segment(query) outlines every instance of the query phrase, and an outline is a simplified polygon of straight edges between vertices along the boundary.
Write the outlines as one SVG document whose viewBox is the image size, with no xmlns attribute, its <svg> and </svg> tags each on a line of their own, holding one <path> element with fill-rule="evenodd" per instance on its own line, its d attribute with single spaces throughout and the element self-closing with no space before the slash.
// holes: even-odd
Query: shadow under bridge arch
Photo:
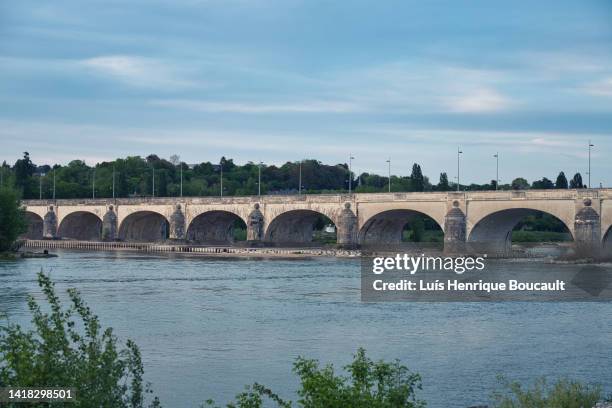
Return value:
<svg viewBox="0 0 612 408">
<path fill-rule="evenodd" d="M 483 217 L 472 227 L 467 240 L 473 248 L 479 252 L 507 255 L 511 253 L 513 240 L 519 242 L 538 242 L 561 241 L 570 241 L 574 239 L 570 227 L 554 215 L 544 211 L 528 208 L 514 208 L 494 212 Z"/>
<path fill-rule="evenodd" d="M 388 247 L 389 245 L 406 246 L 411 245 L 408 243 L 426 243 L 434 249 L 441 249 L 444 237 L 442 229 L 438 222 L 428 215 L 420 211 L 409 209 L 392 209 L 375 214 L 365 221 L 364 225 L 360 228 L 358 238 L 359 244 L 365 247 Z"/>
<path fill-rule="evenodd" d="M 57 235 L 62 238 L 75 239 L 75 240 L 92 241 L 100 240 L 102 228 L 102 220 L 96 214 L 85 211 L 77 211 L 69 214 L 64 217 L 59 226 Z"/>
<path fill-rule="evenodd" d="M 27 231 L 19 237 L 23 239 L 27 239 L 38 240 L 43 239 L 43 218 L 37 214 L 33 212 L 29 211 L 25 211 L 25 217 L 27 225 Z"/>
<path fill-rule="evenodd" d="M 186 236 L 187 240 L 199 243 L 224 245 L 246 240 L 246 224 L 240 216 L 230 211 L 215 210 L 202 213 L 196 216 L 190 223 L 187 229 Z"/>
<path fill-rule="evenodd" d="M 126 241 L 145 242 L 157 242 L 166 240 L 169 236 L 169 223 L 165 216 L 159 213 L 151 211 L 138 211 L 127 216 L 121 223 L 119 230 L 119 239 Z"/>
<path fill-rule="evenodd" d="M 277 215 L 269 224 L 266 230 L 264 240 L 275 245 L 302 245 L 315 246 L 327 244 L 335 244 L 337 241 L 336 225 L 328 216 L 318 211 L 307 209 L 301 209 L 297 210 L 290 210 Z"/>
</svg>

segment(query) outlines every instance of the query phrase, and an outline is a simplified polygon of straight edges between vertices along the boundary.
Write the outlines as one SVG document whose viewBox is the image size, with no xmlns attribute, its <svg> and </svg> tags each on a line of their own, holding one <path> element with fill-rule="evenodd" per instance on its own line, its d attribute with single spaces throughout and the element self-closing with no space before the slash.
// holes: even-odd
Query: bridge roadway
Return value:
<svg viewBox="0 0 612 408">
<path fill-rule="evenodd" d="M 484 191 L 462 192 L 382 193 L 310 195 L 282 195 L 223 197 L 191 197 L 94 199 L 27 200 L 23 202 L 29 222 L 28 239 L 70 238 L 75 240 L 149 242 L 173 240 L 206 244 L 232 244 L 235 221 L 240 220 L 246 224 L 248 243 L 255 245 L 302 245 L 312 240 L 313 226 L 321 214 L 328 217 L 337 227 L 337 243 L 342 246 L 387 245 L 401 242 L 403 228 L 410 219 L 420 214 L 428 216 L 438 224 L 444 233 L 445 250 L 451 251 L 465 244 L 483 245 L 493 251 L 509 251 L 512 228 L 525 216 L 542 212 L 554 216 L 564 224 L 577 244 L 612 252 L 612 189 L 571 189 L 564 190 Z"/>
</svg>

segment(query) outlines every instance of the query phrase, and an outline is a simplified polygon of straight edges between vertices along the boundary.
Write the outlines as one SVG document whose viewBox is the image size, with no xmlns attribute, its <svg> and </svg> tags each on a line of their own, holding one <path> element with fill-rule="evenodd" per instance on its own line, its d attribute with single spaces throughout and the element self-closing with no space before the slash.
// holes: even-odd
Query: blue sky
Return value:
<svg viewBox="0 0 612 408">
<path fill-rule="evenodd" d="M 58 1 L 48 2 L 24 0 L 0 3 L 0 160 L 14 161 L 27 149 L 36 163 L 66 162 L 77 157 L 92 163 L 120 156 L 158 154 L 164 158 L 176 153 L 186 162 L 216 161 L 222 154 L 242 163 L 247 161 L 276 163 L 313 157 L 327 163 L 347 162 L 352 152 L 355 170 L 386 174 L 386 159 L 391 157 L 393 174 L 408 175 L 413 162 L 418 162 L 435 183 L 441 170 L 456 177 L 456 150 L 462 147 L 462 181 L 487 182 L 495 177 L 495 152 L 499 150 L 501 182 L 520 176 L 533 180 L 546 176 L 553 179 L 559 171 L 587 173 L 587 140 L 594 141 L 592 185 L 612 185 L 612 4 L 608 1 L 374 1 L 210 0 Z"/>
</svg>

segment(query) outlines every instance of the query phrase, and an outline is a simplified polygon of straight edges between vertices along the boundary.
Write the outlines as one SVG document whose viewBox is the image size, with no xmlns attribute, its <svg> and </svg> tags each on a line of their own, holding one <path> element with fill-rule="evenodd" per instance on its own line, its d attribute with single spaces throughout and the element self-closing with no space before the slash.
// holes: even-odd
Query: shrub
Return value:
<svg viewBox="0 0 612 408">
<path fill-rule="evenodd" d="M 297 393 L 299 398 L 296 406 L 306 408 L 410 408 L 425 407 L 425 402 L 416 399 L 416 391 L 421 389 L 421 376 L 411 372 L 398 361 L 391 363 L 381 361 L 375 362 L 367 357 L 364 349 L 359 348 L 351 364 L 345 366 L 348 376 L 337 375 L 332 364 L 321 367 L 318 361 L 301 357 L 297 358 L 294 364 L 293 372 L 300 377 L 300 387 Z M 259 408 L 263 406 L 264 399 L 268 399 L 281 408 L 289 408 L 293 406 L 291 402 L 283 400 L 267 388 L 256 383 L 252 386 L 247 388 L 245 392 L 238 394 L 235 401 L 226 405 L 227 408 Z M 214 402 L 208 399 L 205 406 L 214 406 Z"/>
<path fill-rule="evenodd" d="M 38 281 L 51 311 L 45 314 L 32 296 L 28 297 L 28 304 L 32 317 L 33 330 L 25 331 L 18 325 L 10 323 L 4 327 L 0 327 L 0 386 L 25 387 L 56 387 L 75 388 L 77 401 L 68 405 L 75 407 L 141 408 L 145 405 L 144 396 L 150 391 L 148 386 L 143 386 L 143 368 L 140 352 L 135 343 L 128 341 L 125 348 L 119 349 L 111 328 L 103 329 L 98 319 L 85 304 L 76 289 L 67 290 L 72 307 L 63 309 L 49 276 L 39 272 Z M 160 407 L 158 399 L 154 397 L 150 407 Z M 79 333 L 76 327 L 83 327 L 84 334 Z"/>
<path fill-rule="evenodd" d="M 519 382 L 507 382 L 500 376 L 504 391 L 495 393 L 493 396 L 495 402 L 494 407 L 501 408 L 591 408 L 602 399 L 602 389 L 598 386 L 589 386 L 574 380 L 560 379 L 550 386 L 544 378 L 538 378 L 530 389 L 524 389 Z"/>
</svg>

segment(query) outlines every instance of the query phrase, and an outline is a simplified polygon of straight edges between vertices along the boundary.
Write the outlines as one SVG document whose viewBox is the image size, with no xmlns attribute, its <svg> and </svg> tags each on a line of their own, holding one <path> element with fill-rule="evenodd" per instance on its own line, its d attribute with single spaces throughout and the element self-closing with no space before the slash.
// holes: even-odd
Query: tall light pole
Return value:
<svg viewBox="0 0 612 408">
<path fill-rule="evenodd" d="M 112 198 L 115 199 L 115 165 L 113 165 L 112 178 Z"/>
<path fill-rule="evenodd" d="M 499 155 L 497 151 L 496 154 L 494 156 L 496 159 L 496 182 L 495 189 L 498 190 L 499 178 Z"/>
<path fill-rule="evenodd" d="M 42 200 L 42 178 L 44 174 L 42 173 L 43 172 L 39 173 L 39 199 Z"/>
<path fill-rule="evenodd" d="M 180 171 L 180 197 L 183 197 L 183 169 L 182 162 L 179 161 Z"/>
<path fill-rule="evenodd" d="M 95 165 L 93 169 L 92 182 L 92 199 L 95 199 Z"/>
<path fill-rule="evenodd" d="M 349 195 L 351 195 L 352 187 L 352 161 L 354 158 L 350 153 L 349 158 Z"/>
<path fill-rule="evenodd" d="M 463 152 L 461 151 L 459 147 L 458 146 L 457 153 L 457 191 L 460 191 L 460 156 Z"/>
<path fill-rule="evenodd" d="M 223 194 L 223 161 L 221 158 L 220 163 L 220 195 L 222 198 Z"/>
<path fill-rule="evenodd" d="M 155 197 L 155 170 L 153 162 L 152 165 L 152 197 Z"/>
<path fill-rule="evenodd" d="M 260 161 L 258 165 L 258 196 L 261 196 L 261 165 L 264 163 Z"/>
<path fill-rule="evenodd" d="M 595 146 L 591 142 L 591 140 L 589 140 L 588 153 L 588 187 L 591 188 L 591 148 Z"/>
<path fill-rule="evenodd" d="M 56 170 L 54 167 L 53 172 L 53 199 L 55 202 L 56 196 Z"/>
<path fill-rule="evenodd" d="M 391 190 L 391 160 L 390 158 L 386 161 L 388 164 L 388 191 L 390 194 Z"/>
<path fill-rule="evenodd" d="M 298 194 L 301 195 L 302 191 L 302 159 L 300 159 L 299 166 L 299 178 L 298 182 L 299 182 L 298 190 Z"/>
</svg>

